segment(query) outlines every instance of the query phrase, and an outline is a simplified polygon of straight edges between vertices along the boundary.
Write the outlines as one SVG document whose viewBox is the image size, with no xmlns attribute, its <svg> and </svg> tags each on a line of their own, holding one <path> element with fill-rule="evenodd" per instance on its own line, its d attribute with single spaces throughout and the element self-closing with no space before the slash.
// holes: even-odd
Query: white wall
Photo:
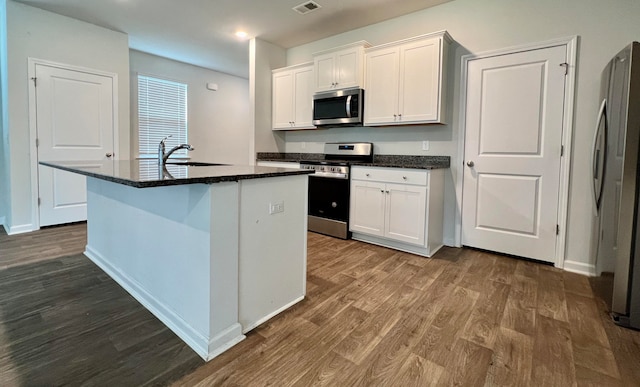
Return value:
<svg viewBox="0 0 640 387">
<path fill-rule="evenodd" d="M 254 135 L 251 152 L 251 163 L 254 163 L 255 152 L 285 152 L 284 133 L 272 131 L 272 117 L 271 102 L 272 96 L 271 79 L 271 70 L 286 66 L 286 53 L 283 48 L 255 38 L 250 41 L 250 104 L 252 108 L 252 126 Z"/>
<path fill-rule="evenodd" d="M 28 69 L 28 57 L 110 72 L 118 74 L 118 111 L 119 145 L 120 159 L 129 154 L 129 55 L 127 35 L 11 1 L 7 1 L 7 20 L 8 86 L 8 137 L 10 165 L 9 171 L 10 201 L 7 211 L 10 231 L 29 231 L 35 228 L 32 204 L 32 195 L 31 176 L 37 172 L 30 169 L 30 141 L 28 93 L 29 88 Z"/>
<path fill-rule="evenodd" d="M 249 83 L 246 79 L 137 51 L 131 50 L 129 55 L 131 75 L 131 147 L 133 156 L 137 156 L 137 73 L 181 82 L 188 84 L 188 141 L 196 149 L 188 154 L 193 161 L 203 161 L 239 164 L 246 164 L 249 157 L 249 144 L 252 136 L 249 117 Z M 207 83 L 218 83 L 218 91 L 212 91 L 205 87 Z"/>
<path fill-rule="evenodd" d="M 8 79 L 7 72 L 7 44 L 6 40 L 7 32 L 6 25 L 7 21 L 6 14 L 6 0 L 0 0 L 0 225 L 4 226 L 8 224 L 7 211 L 10 202 L 8 185 L 9 179 L 9 162 L 7 150 L 9 141 L 8 134 L 8 117 L 7 113 L 8 107 L 8 100 L 7 96 L 8 90 L 7 83 Z"/>
<path fill-rule="evenodd" d="M 598 106 L 600 74 L 608 60 L 631 41 L 640 39 L 640 1 L 634 0 L 601 1 L 597 0 L 550 0 L 528 1 L 496 0 L 456 0 L 425 10 L 287 50 L 287 66 L 311 60 L 314 52 L 359 40 L 366 40 L 375 45 L 440 30 L 447 30 L 458 44 L 450 58 L 451 81 L 448 90 L 450 109 L 448 116 L 449 125 L 433 126 L 372 128 L 349 128 L 287 133 L 285 149 L 289 152 L 301 152 L 303 141 L 306 146 L 305 152 L 321 152 L 321 144 L 327 141 L 371 141 L 375 143 L 377 153 L 450 155 L 454 161 L 457 156 L 457 139 L 460 91 L 460 64 L 462 55 L 532 43 L 563 37 L 578 35 L 579 39 L 574 128 L 573 135 L 570 199 L 567 237 L 566 260 L 593 265 L 588 242 L 592 228 L 589 166 L 590 148 Z M 454 165 L 446 182 L 445 239 L 452 240 L 454 233 L 453 215 L 457 205 L 452 186 L 458 169 Z M 425 152 L 421 150 L 421 140 L 431 140 L 431 149 Z"/>
</svg>

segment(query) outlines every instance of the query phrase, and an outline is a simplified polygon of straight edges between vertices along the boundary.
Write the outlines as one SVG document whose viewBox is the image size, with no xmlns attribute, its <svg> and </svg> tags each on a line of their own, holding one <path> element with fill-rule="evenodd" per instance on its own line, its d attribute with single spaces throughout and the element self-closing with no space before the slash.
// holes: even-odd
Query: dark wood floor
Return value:
<svg viewBox="0 0 640 387">
<path fill-rule="evenodd" d="M 0 385 L 110 384 L 115 385 L 170 384 L 192 386 L 298 385 L 367 386 L 486 385 L 561 386 L 579 385 L 618 386 L 640 385 L 640 332 L 617 327 L 608 318 L 604 302 L 594 296 L 588 278 L 530 262 L 467 249 L 444 248 L 432 260 L 354 241 L 344 241 L 309 233 L 307 299 L 249 333 L 246 340 L 206 364 L 88 260 L 70 257 L 20 265 L 20 250 L 26 257 L 29 243 L 44 251 L 35 232 L 30 243 L 16 242 L 17 238 L 0 234 L 0 257 L 12 263 L 0 271 Z M 83 232 L 79 225 L 68 229 Z M 61 236 L 57 244 L 66 244 Z"/>
<path fill-rule="evenodd" d="M 84 222 L 58 227 L 53 227 L 43 228 L 36 232 L 27 233 L 8 236 L 3 227 L 0 226 L 0 270 L 11 266 L 20 265 L 83 252 L 86 244 L 87 237 L 85 221 Z"/>
</svg>

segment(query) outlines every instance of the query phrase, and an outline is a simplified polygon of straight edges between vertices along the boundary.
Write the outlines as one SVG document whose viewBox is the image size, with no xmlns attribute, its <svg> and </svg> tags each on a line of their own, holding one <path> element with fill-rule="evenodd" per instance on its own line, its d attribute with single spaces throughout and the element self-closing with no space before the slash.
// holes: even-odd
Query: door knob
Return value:
<svg viewBox="0 0 640 387">
<path fill-rule="evenodd" d="M 106 153 L 106 156 L 107 158 L 111 158 L 113 155 L 113 153 Z"/>
<path fill-rule="evenodd" d="M 469 167 L 473 167 L 474 166 L 474 162 L 473 161 L 469 161 L 465 164 Z"/>
</svg>

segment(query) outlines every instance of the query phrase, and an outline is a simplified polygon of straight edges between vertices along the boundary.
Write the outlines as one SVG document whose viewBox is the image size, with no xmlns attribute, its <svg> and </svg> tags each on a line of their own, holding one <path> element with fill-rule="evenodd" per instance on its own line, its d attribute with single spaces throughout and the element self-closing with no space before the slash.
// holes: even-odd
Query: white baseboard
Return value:
<svg viewBox="0 0 640 387">
<path fill-rule="evenodd" d="M 280 313 L 286 310 L 297 303 L 304 299 L 304 294 L 298 298 L 269 314 L 261 318 L 254 322 L 250 322 L 243 324 L 243 328 L 242 332 L 245 333 L 250 331 Z"/>
<path fill-rule="evenodd" d="M 241 323 L 235 323 L 209 341 L 209 348 L 207 357 L 203 360 L 208 361 L 216 357 L 235 345 L 246 338 L 246 336 L 242 334 L 238 334 L 242 329 Z"/>
<path fill-rule="evenodd" d="M 563 266 L 563 270 L 592 277 L 596 276 L 596 270 L 595 265 L 586 263 L 568 260 L 565 260 Z"/>
<path fill-rule="evenodd" d="M 112 265 L 97 252 L 87 245 L 85 255 L 105 272 L 132 296 L 169 328 L 206 361 L 211 360 L 246 337 L 242 333 L 242 326 L 236 322 L 214 337 L 210 339 L 203 334 L 197 331 L 187 322 L 146 291 L 139 283 Z"/>
<path fill-rule="evenodd" d="M 443 245 L 431 246 L 429 250 L 427 248 L 396 241 L 356 232 L 352 232 L 352 239 L 385 247 L 426 257 L 430 257 L 436 253 Z"/>
<path fill-rule="evenodd" d="M 33 226 L 32 224 L 22 224 L 24 225 L 12 226 L 8 227 L 8 231 L 6 226 L 5 225 L 5 230 L 7 230 L 7 234 L 10 235 L 25 233 L 29 232 L 34 231 Z"/>
</svg>

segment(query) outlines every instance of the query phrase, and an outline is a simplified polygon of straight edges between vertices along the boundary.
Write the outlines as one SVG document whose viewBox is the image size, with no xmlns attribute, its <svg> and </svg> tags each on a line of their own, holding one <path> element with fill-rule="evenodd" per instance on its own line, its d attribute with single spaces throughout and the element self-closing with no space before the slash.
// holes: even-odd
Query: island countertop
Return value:
<svg viewBox="0 0 640 387">
<path fill-rule="evenodd" d="M 156 159 L 143 160 L 126 160 L 118 161 L 114 160 L 98 161 L 40 161 L 40 164 L 51 167 L 129 186 L 140 188 L 190 184 L 209 184 L 232 181 L 293 175 L 300 175 L 313 173 L 313 171 L 307 170 L 241 165 L 190 165 L 168 164 L 163 167 L 158 166 Z"/>
<path fill-rule="evenodd" d="M 450 156 L 426 156 L 404 155 L 381 155 L 375 154 L 371 162 L 353 161 L 350 162 L 351 166 L 365 166 L 416 169 L 442 169 L 450 167 Z M 325 157 L 324 154 L 314 153 L 278 153 L 258 152 L 256 157 L 257 161 L 264 161 L 287 162 L 297 163 L 305 161 L 323 161 Z"/>
</svg>

